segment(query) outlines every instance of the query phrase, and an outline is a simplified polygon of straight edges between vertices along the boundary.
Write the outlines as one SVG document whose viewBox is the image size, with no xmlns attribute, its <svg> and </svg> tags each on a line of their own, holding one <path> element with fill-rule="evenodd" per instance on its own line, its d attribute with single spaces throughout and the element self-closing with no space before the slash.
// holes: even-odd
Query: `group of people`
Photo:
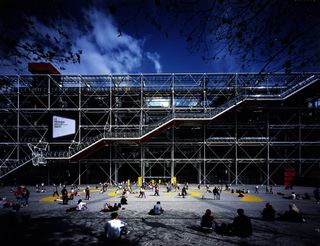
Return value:
<svg viewBox="0 0 320 246">
<path fill-rule="evenodd" d="M 272 221 L 276 219 L 283 221 L 298 222 L 305 222 L 305 220 L 302 215 L 300 211 L 296 205 L 294 204 L 289 204 L 289 208 L 286 212 L 282 214 L 276 213 L 276 211 L 273 207 L 271 203 L 266 203 L 266 205 L 262 212 L 262 219 L 268 221 Z M 278 215 L 278 218 L 276 218 L 276 215 Z"/>
<path fill-rule="evenodd" d="M 111 212 L 111 220 L 110 220 L 105 224 L 104 228 L 105 234 L 107 239 L 111 240 L 115 240 L 121 238 L 121 236 L 126 235 L 130 232 L 128 229 L 128 224 L 123 221 L 119 219 L 119 216 L 117 212 L 113 212 L 112 214 Z M 149 212 L 149 215 L 161 215 L 164 211 L 164 210 L 161 205 L 160 201 L 159 200 Z"/>
<path fill-rule="evenodd" d="M 207 209 L 202 217 L 200 225 L 203 231 L 207 232 L 211 232 L 213 230 L 218 234 L 233 236 L 244 237 L 248 237 L 252 235 L 252 225 L 251 221 L 249 217 L 245 215 L 244 210 L 240 208 L 237 210 L 238 216 L 235 217 L 232 223 L 229 224 L 223 223 L 220 225 L 216 222 L 213 214 L 211 210 Z M 277 214 L 271 203 L 266 203 L 266 205 L 262 212 L 262 219 L 268 221 L 272 221 L 276 219 L 283 221 L 296 222 L 306 222 L 297 206 L 294 204 L 289 204 L 289 209 L 282 214 Z M 278 215 L 278 218 L 275 217 Z"/>
<path fill-rule="evenodd" d="M 201 222 L 200 224 L 202 229 L 206 232 L 210 232 L 213 230 L 218 234 L 227 235 L 231 236 L 234 235 L 240 237 L 248 237 L 252 235 L 252 226 L 250 218 L 245 215 L 243 209 L 239 209 L 237 210 L 238 216 L 235 217 L 232 223 L 229 224 L 223 223 L 220 225 L 216 222 L 212 212 L 210 209 L 207 209 L 202 217 Z"/>
</svg>

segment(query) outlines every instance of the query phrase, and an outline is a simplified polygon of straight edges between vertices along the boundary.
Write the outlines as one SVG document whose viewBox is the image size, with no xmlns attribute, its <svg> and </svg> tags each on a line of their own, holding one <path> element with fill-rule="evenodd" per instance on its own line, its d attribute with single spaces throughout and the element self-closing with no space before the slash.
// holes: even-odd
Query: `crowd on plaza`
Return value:
<svg viewBox="0 0 320 246">
<path fill-rule="evenodd" d="M 116 194 L 120 195 L 120 202 L 113 205 L 107 203 L 101 208 L 100 212 L 111 212 L 111 219 L 105 224 L 104 228 L 106 237 L 111 240 L 119 238 L 128 233 L 128 224 L 119 219 L 119 215 L 117 212 L 123 205 L 127 205 L 130 194 L 136 194 L 138 198 L 146 198 L 146 190 L 151 190 L 154 196 L 160 197 L 160 183 L 143 183 L 140 187 L 134 182 L 134 190 L 131 185 L 127 183 L 106 183 L 100 183 L 100 193 L 107 191 L 108 187 L 112 186 L 116 188 Z M 237 216 L 233 219 L 232 223 L 218 223 L 212 210 L 208 208 L 201 218 L 200 225 L 200 229 L 204 232 L 215 232 L 222 235 L 243 237 L 247 237 L 251 236 L 254 230 L 250 219 L 242 208 L 237 209 Z M 261 219 L 267 221 L 273 221 L 275 220 L 293 222 L 306 222 L 302 214 L 297 205 L 292 202 L 288 204 L 288 210 L 283 213 L 277 213 L 276 210 L 270 202 L 267 202 L 261 212 Z M 24 186 L 19 186 L 11 191 L 15 195 L 16 201 L 9 201 L 3 197 L 0 200 L 0 208 L 12 208 L 15 212 L 21 208 L 29 205 L 29 201 L 30 191 Z M 66 185 L 55 185 L 54 183 L 52 197 L 59 196 L 55 201 L 61 201 L 63 205 L 67 205 L 69 200 L 73 200 L 75 196 L 80 196 L 80 188 L 76 185 L 71 185 L 69 193 Z M 185 198 L 188 194 L 189 185 L 186 182 L 184 185 L 165 183 L 166 192 L 176 192 L 178 196 Z M 211 189 L 209 185 L 205 185 L 205 191 L 212 194 L 214 200 L 221 200 L 222 186 L 215 186 Z M 78 199 L 76 206 L 71 207 L 66 210 L 67 212 L 76 211 L 85 211 L 89 209 L 89 204 L 81 199 Z M 147 214 L 152 215 L 162 215 L 165 211 L 162 206 L 160 201 L 157 201 Z M 293 192 L 288 196 L 276 193 L 287 199 L 296 200 L 300 199 L 311 200 L 311 196 L 306 193 L 302 196 Z M 247 189 L 232 189 L 230 185 L 226 185 L 225 190 L 231 193 L 237 193 L 243 196 L 251 192 Z M 318 205 L 320 202 L 320 190 L 318 186 L 313 192 L 313 197 Z M 83 192 L 85 196 L 84 200 L 90 200 L 91 196 L 90 191 L 90 187 L 87 185 Z M 42 193 L 48 191 L 43 183 L 40 185 L 36 185 L 36 192 Z M 266 193 L 273 194 L 272 187 L 267 185 Z M 259 187 L 254 187 L 255 193 L 259 193 Z M 197 189 L 201 190 L 201 184 L 199 184 Z"/>
</svg>

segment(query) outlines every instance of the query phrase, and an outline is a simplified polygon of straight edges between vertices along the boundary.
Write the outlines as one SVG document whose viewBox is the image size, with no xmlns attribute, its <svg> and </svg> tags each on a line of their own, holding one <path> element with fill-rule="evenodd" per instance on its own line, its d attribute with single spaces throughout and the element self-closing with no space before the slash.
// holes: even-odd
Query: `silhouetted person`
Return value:
<svg viewBox="0 0 320 246">
<path fill-rule="evenodd" d="M 54 188 L 53 196 L 54 198 L 56 194 L 59 198 L 58 186 L 54 184 L 54 186 L 53 184 Z"/>
<path fill-rule="evenodd" d="M 127 202 L 127 200 L 125 196 L 124 196 L 123 195 L 120 201 L 120 204 L 125 205 L 129 204 Z"/>
<path fill-rule="evenodd" d="M 63 204 L 68 204 L 68 192 L 65 185 L 64 187 L 63 185 L 63 189 L 61 191 L 62 196 Z"/>
<path fill-rule="evenodd" d="M 214 220 L 214 217 L 210 209 L 207 209 L 205 213 L 202 217 L 201 223 L 201 227 L 208 228 L 212 228 Z"/>
<path fill-rule="evenodd" d="M 279 214 L 279 216 L 278 220 L 294 222 L 304 222 L 305 220 L 303 218 L 301 213 L 295 204 L 289 204 L 289 210 L 287 211 L 283 214 Z"/>
<path fill-rule="evenodd" d="M 271 203 L 266 203 L 266 205 L 262 212 L 262 219 L 265 220 L 270 221 L 275 220 L 276 211 L 274 209 Z"/>
<path fill-rule="evenodd" d="M 185 190 L 187 190 L 185 186 L 182 188 L 181 194 L 183 197 L 184 199 L 187 194 L 187 191 Z"/>
<path fill-rule="evenodd" d="M 85 189 L 85 199 L 88 200 L 90 199 L 90 190 L 88 185 Z"/>
<path fill-rule="evenodd" d="M 234 220 L 232 224 L 233 230 L 233 234 L 239 237 L 248 237 L 252 235 L 252 226 L 250 218 L 245 215 L 243 209 L 239 209 L 237 210 L 238 216 L 234 218 Z"/>
</svg>

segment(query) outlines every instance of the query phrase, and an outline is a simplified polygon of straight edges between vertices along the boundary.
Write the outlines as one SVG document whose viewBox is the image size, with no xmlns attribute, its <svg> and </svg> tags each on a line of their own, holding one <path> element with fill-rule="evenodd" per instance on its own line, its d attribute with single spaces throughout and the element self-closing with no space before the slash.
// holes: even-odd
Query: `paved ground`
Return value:
<svg viewBox="0 0 320 246">
<path fill-rule="evenodd" d="M 281 187 L 274 187 L 275 194 L 266 194 L 263 187 L 259 194 L 250 194 L 256 196 L 246 197 L 248 201 L 244 201 L 235 195 L 224 191 L 220 200 L 213 200 L 213 196 L 204 189 L 198 190 L 195 185 L 189 185 L 189 194 L 186 198 L 178 197 L 176 193 L 168 193 L 161 186 L 160 197 L 154 197 L 152 191 L 147 191 L 147 198 L 137 198 L 138 194 L 130 194 L 128 198 L 128 205 L 123 206 L 122 210 L 118 211 L 121 218 L 129 224 L 130 234 L 126 236 L 120 242 L 112 243 L 105 241 L 103 233 L 103 227 L 111 214 L 98 212 L 106 202 L 115 203 L 120 201 L 119 195 L 115 195 L 115 187 L 104 193 L 92 190 L 92 198 L 88 201 L 89 211 L 65 213 L 66 208 L 74 206 L 79 198 L 84 198 L 84 194 L 72 201 L 67 205 L 62 205 L 58 202 L 50 202 L 53 191 L 52 187 L 48 188 L 48 193 L 35 193 L 35 187 L 29 187 L 31 194 L 29 207 L 22 208 L 19 212 L 14 212 L 10 209 L 0 209 L 0 238 L 10 243 L 5 245 L 33 244 L 46 245 L 152 245 L 276 245 L 320 245 L 320 204 L 316 204 L 314 198 L 310 200 L 295 200 L 294 203 L 300 208 L 307 223 L 294 223 L 278 221 L 272 222 L 262 221 L 260 213 L 266 202 L 271 202 L 278 213 L 284 212 L 293 201 L 285 199 L 275 193 L 280 192 L 290 195 L 291 191 L 285 190 Z M 236 214 L 236 208 L 243 208 L 248 216 L 252 219 L 254 233 L 250 238 L 242 239 L 235 237 L 217 235 L 215 232 L 205 234 L 199 230 L 200 218 L 208 207 L 214 212 L 217 223 L 225 222 L 230 223 Z M 165 213 L 160 216 L 151 216 L 146 214 L 158 200 L 162 203 Z M 0 187 L 0 195 L 14 200 L 13 195 L 10 191 L 11 187 Z M 306 192 L 312 195 L 313 187 L 294 187 L 294 192 L 302 194 Z M 240 188 L 254 190 L 254 185 Z"/>
</svg>

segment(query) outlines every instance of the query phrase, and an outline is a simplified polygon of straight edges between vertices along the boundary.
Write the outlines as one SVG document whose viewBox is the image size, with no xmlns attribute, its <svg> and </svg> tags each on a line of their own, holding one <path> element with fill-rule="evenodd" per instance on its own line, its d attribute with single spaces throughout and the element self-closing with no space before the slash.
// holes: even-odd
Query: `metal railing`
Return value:
<svg viewBox="0 0 320 246">
<path fill-rule="evenodd" d="M 308 76 L 302 75 L 295 76 L 292 81 L 289 82 L 286 87 L 281 89 L 282 92 L 277 94 L 269 94 L 269 90 L 262 94 L 256 94 L 257 92 L 252 86 L 248 91 L 245 87 L 244 90 L 239 90 L 237 95 L 215 108 L 202 112 L 197 113 L 193 112 L 181 113 L 183 112 L 175 112 L 170 114 L 153 124 L 148 125 L 137 131 L 115 131 L 106 129 L 101 133 L 96 136 L 87 138 L 85 142 L 77 143 L 76 147 L 69 148 L 69 151 L 49 152 L 47 153 L 47 157 L 60 158 L 71 158 L 81 151 L 91 146 L 93 147 L 96 143 L 105 139 L 140 139 L 157 130 L 174 120 L 211 120 L 215 118 L 239 104 L 246 100 L 282 100 L 288 97 L 302 89 L 308 85 L 314 83 L 319 79 L 319 75 L 312 75 L 308 74 Z"/>
</svg>

